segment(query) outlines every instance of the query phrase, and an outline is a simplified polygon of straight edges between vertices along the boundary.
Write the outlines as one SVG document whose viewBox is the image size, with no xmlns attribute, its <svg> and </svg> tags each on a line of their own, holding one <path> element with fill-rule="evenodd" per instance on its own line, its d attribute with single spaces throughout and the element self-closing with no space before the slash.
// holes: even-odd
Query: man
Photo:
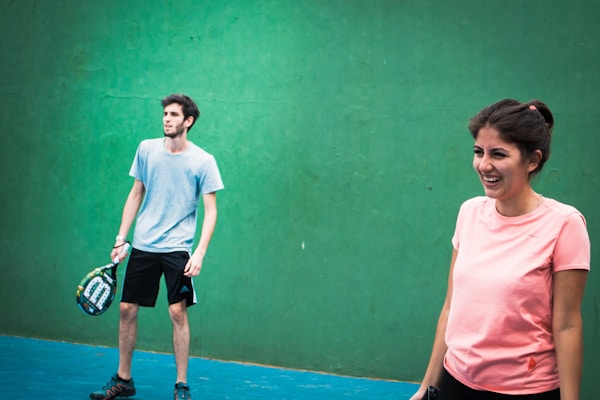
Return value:
<svg viewBox="0 0 600 400">
<path fill-rule="evenodd" d="M 91 399 L 104 400 L 132 396 L 136 393 L 131 373 L 132 357 L 136 342 L 137 330 L 137 314 L 140 306 L 154 307 L 158 293 L 160 277 L 164 274 L 168 292 L 169 312 L 173 328 L 173 344 L 177 374 L 174 399 L 190 399 L 190 391 L 187 381 L 190 335 L 187 308 L 197 303 L 192 277 L 199 275 L 208 246 L 212 237 L 217 218 L 216 191 L 224 188 L 217 165 L 213 156 L 186 139 L 187 135 L 200 113 L 194 101 L 186 95 L 174 94 L 162 99 L 164 138 L 145 140 L 141 142 L 137 150 L 130 172 L 135 181 L 124 206 L 120 228 L 111 255 L 111 260 L 118 256 L 122 259 L 121 248 L 125 243 L 130 228 L 137 217 L 131 254 L 125 275 L 120 306 L 119 343 L 119 362 L 118 371 L 100 391 L 90 394 Z M 204 207 L 204 217 L 198 245 L 192 254 L 192 249 L 196 228 L 196 211 L 201 196 Z"/>
</svg>

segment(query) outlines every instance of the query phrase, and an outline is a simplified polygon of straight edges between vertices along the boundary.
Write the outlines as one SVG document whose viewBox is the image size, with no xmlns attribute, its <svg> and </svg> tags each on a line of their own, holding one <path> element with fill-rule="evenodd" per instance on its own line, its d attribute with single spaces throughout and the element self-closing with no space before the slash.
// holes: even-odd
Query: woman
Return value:
<svg viewBox="0 0 600 400">
<path fill-rule="evenodd" d="M 469 128 L 475 140 L 473 166 L 480 179 L 486 195 L 468 200 L 461 206 L 452 240 L 453 248 L 446 298 L 438 322 L 431 356 L 422 384 L 411 400 L 421 400 L 430 384 L 439 388 L 439 400 L 456 399 L 578 399 L 582 365 L 582 331 L 581 304 L 590 263 L 590 245 L 584 217 L 574 208 L 536 193 L 531 186 L 531 178 L 539 173 L 549 156 L 553 117 L 549 108 L 539 100 L 526 103 L 506 99 L 485 108 L 470 120 Z"/>
</svg>

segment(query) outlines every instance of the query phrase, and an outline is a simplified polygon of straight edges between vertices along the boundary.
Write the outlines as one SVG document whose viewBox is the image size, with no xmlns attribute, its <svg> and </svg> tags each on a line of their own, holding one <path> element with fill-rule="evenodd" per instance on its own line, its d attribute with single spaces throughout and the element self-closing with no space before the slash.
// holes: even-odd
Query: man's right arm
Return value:
<svg viewBox="0 0 600 400">
<path fill-rule="evenodd" d="M 126 254 L 121 256 L 121 250 L 118 246 L 122 244 L 127 240 L 127 236 L 132 225 L 136 217 L 145 194 L 145 186 L 140 180 L 136 179 L 130 191 L 124 206 L 123 210 L 121 223 L 115 243 L 115 247 L 111 253 L 111 260 L 118 256 L 120 257 L 120 261 L 126 257 Z"/>
</svg>

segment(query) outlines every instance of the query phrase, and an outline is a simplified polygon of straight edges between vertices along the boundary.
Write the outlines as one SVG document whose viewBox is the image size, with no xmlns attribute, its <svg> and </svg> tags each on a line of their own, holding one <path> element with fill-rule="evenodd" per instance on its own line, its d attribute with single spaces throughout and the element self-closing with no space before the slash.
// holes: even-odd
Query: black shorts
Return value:
<svg viewBox="0 0 600 400">
<path fill-rule="evenodd" d="M 190 257 L 189 253 L 181 251 L 166 253 L 155 253 L 147 252 L 136 249 L 132 249 L 127 266 L 121 297 L 121 302 L 132 303 L 147 307 L 154 307 L 159 291 L 160 278 L 164 273 L 169 305 L 185 300 L 188 307 L 197 303 L 196 295 L 192 279 L 183 275 L 183 271 Z"/>
<path fill-rule="evenodd" d="M 443 368 L 442 377 L 439 390 L 438 400 L 522 400 L 560 400 L 560 390 L 558 389 L 549 392 L 527 395 L 508 395 L 484 391 L 480 391 L 472 389 L 464 385 L 457 380 Z"/>
</svg>

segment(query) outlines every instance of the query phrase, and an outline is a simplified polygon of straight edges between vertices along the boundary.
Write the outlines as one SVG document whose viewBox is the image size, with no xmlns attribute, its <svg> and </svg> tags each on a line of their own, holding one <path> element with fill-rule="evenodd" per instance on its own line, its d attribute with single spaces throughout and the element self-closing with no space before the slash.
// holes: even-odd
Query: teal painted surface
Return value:
<svg viewBox="0 0 600 400">
<path fill-rule="evenodd" d="M 413 383 L 351 377 L 261 366 L 244 363 L 219 361 L 192 357 L 189 364 L 189 381 L 192 397 L 210 400 L 224 399 L 239 400 L 290 399 L 317 400 L 325 399 L 336 400 L 345 400 L 352 396 L 367 400 L 391 399 L 396 400 L 409 399 L 419 386 Z M 0 378 L 5 398 L 38 397 L 40 392 L 45 392 L 44 400 L 62 400 L 70 398 L 89 398 L 88 394 L 99 389 L 114 372 L 114 365 L 119 361 L 117 348 L 111 348 L 15 337 L 0 336 Z M 137 399 L 156 400 L 172 397 L 175 363 L 172 355 L 152 352 L 138 352 L 133 362 L 134 379 Z M 66 383 L 65 376 L 78 377 Z M 83 360 L 87 368 L 80 368 Z"/>
<path fill-rule="evenodd" d="M 0 283 L 0 333 L 116 346 L 117 307 L 98 318 L 85 317 L 74 304 L 74 286 L 91 266 L 106 262 L 131 180 L 127 174 L 138 141 L 161 135 L 161 97 L 172 92 L 186 92 L 196 99 L 203 114 L 189 137 L 217 157 L 227 189 L 217 196 L 220 214 L 217 230 L 197 286 L 201 305 L 192 310 L 193 353 L 201 356 L 355 375 L 418 381 L 425 368 L 446 279 L 455 215 L 462 200 L 482 192 L 470 166 L 472 144 L 466 128 L 467 119 L 483 106 L 504 97 L 545 100 L 557 117 L 552 157 L 535 185 L 541 193 L 578 207 L 587 217 L 592 244 L 599 240 L 597 129 L 600 121 L 596 96 L 600 91 L 598 6 L 594 0 L 567 4 L 557 1 L 485 4 L 469 2 L 405 1 L 183 1 L 167 5 L 160 1 L 0 1 L 0 65 L 1 177 L 2 279 Z M 600 358 L 600 279 L 592 271 L 584 301 L 585 347 L 584 389 L 590 397 Z M 155 310 L 144 310 L 140 318 L 140 348 L 170 351 L 170 328 L 163 298 Z M 41 304 L 31 304 L 34 292 L 46 300 Z"/>
</svg>

